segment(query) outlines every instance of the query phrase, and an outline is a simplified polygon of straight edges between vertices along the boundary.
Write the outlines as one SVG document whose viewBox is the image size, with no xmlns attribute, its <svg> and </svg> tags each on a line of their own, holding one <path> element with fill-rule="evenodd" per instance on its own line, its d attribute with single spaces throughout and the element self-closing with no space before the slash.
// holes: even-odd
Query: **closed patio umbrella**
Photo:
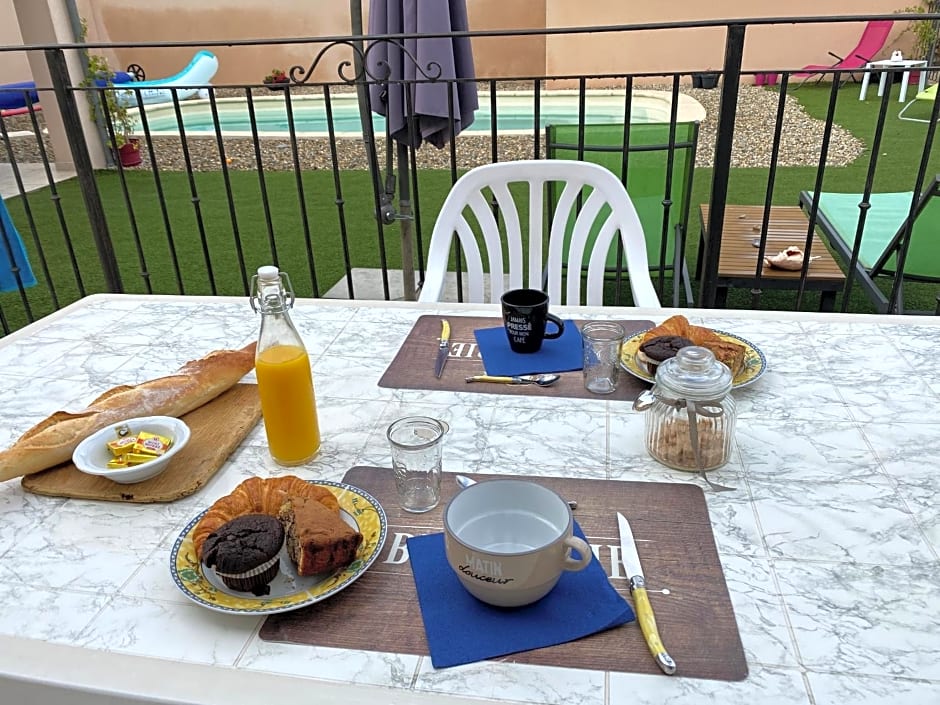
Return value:
<svg viewBox="0 0 940 705">
<path fill-rule="evenodd" d="M 428 37 L 393 41 L 380 40 L 370 45 L 366 52 L 366 73 L 371 80 L 379 80 L 369 86 L 369 104 L 372 111 L 386 117 L 388 133 L 395 145 L 395 161 L 398 167 L 398 213 L 394 212 L 394 178 L 386 179 L 383 214 L 385 221 L 399 220 L 401 228 L 404 291 L 406 299 L 413 299 L 415 291 L 409 174 L 409 147 L 420 147 L 424 141 L 442 149 L 450 139 L 471 124 L 478 104 L 471 44 L 469 37 Z M 370 0 L 368 35 L 399 34 L 437 34 L 468 31 L 466 0 Z M 387 170 L 392 168 L 392 142 L 388 146 Z"/>
<path fill-rule="evenodd" d="M 381 77 L 383 73 L 382 62 L 387 66 L 388 82 L 370 85 L 370 102 L 373 111 L 387 117 L 391 137 L 398 142 L 416 147 L 426 140 L 440 149 L 446 144 L 451 134 L 451 118 L 455 135 L 472 123 L 474 112 L 478 108 L 476 85 L 471 81 L 453 82 L 459 79 L 473 79 L 475 75 L 470 38 L 430 37 L 404 40 L 404 50 L 390 42 L 382 42 L 368 50 L 367 69 L 373 77 Z M 368 34 L 433 34 L 468 31 L 466 0 L 371 0 Z"/>
</svg>

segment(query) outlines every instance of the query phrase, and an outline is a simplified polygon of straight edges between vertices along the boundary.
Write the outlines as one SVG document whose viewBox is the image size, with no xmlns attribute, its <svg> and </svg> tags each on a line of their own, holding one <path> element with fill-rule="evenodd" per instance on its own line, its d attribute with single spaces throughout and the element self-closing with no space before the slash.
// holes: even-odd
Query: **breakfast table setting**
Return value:
<svg viewBox="0 0 940 705">
<path fill-rule="evenodd" d="M 93 294 L 0 339 L 0 591 L 7 607 L 0 616 L 0 703 L 250 703 L 283 701 L 415 703 L 764 703 L 775 704 L 940 703 L 940 502 L 936 469 L 940 456 L 940 318 L 807 312 L 555 306 L 530 294 L 506 305 L 291 298 L 290 321 L 309 357 L 318 433 L 312 457 L 275 462 L 269 429 L 275 415 L 264 393 L 263 334 L 247 297 Z M 302 530 L 305 517 L 326 515 L 330 563 L 304 567 L 322 557 Z M 42 445 L 43 434 L 72 425 L 82 430 L 66 454 Z M 225 550 L 260 550 L 272 533 L 278 538 L 253 565 L 225 566 Z M 135 403 L 169 412 L 137 426 L 118 417 Z M 156 398 L 168 385 L 188 400 L 184 407 Z M 102 418 L 95 436 L 88 420 L 103 409 L 122 409 Z"/>
</svg>

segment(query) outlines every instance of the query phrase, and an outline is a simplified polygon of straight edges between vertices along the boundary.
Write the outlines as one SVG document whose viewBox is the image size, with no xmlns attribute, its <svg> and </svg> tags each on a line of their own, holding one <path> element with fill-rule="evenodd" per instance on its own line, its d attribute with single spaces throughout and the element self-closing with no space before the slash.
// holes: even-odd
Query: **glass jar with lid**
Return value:
<svg viewBox="0 0 940 705">
<path fill-rule="evenodd" d="M 682 470 L 702 472 L 719 468 L 729 461 L 736 416 L 735 404 L 731 395 L 732 375 L 728 367 L 715 359 L 713 353 L 704 347 L 689 346 L 679 350 L 676 356 L 663 362 L 657 369 L 653 388 L 639 396 L 634 404 L 636 410 L 645 411 L 645 441 L 647 450 L 654 459 L 670 467 Z"/>
</svg>

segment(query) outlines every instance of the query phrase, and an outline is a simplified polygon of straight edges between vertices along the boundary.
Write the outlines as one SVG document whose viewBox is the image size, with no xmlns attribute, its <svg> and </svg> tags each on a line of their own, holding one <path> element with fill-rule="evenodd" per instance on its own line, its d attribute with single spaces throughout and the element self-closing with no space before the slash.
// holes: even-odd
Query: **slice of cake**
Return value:
<svg viewBox="0 0 940 705">
<path fill-rule="evenodd" d="M 742 345 L 722 339 L 723 340 L 705 342 L 702 346 L 710 350 L 714 355 L 716 359 L 730 368 L 733 379 L 744 369 L 746 348 Z"/>
<path fill-rule="evenodd" d="M 287 552 L 296 567 L 298 575 L 307 576 L 335 570 L 352 562 L 363 539 L 362 535 L 346 523 L 337 512 L 331 511 L 318 501 L 302 497 L 291 497 L 281 508 L 278 517 L 285 529 Z"/>
</svg>

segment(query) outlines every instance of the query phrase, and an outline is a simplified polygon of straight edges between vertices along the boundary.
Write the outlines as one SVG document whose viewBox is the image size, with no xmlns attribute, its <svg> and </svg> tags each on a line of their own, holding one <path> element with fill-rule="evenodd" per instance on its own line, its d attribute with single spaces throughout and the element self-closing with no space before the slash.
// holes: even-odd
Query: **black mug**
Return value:
<svg viewBox="0 0 940 705">
<path fill-rule="evenodd" d="M 560 337 L 564 330 L 564 322 L 556 316 L 548 312 L 549 298 L 545 292 L 535 289 L 516 289 L 504 293 L 501 298 L 504 324 L 511 349 L 517 353 L 533 353 L 539 350 L 544 339 L 554 339 Z M 555 324 L 557 331 L 546 332 L 546 326 L 549 321 Z"/>
</svg>

